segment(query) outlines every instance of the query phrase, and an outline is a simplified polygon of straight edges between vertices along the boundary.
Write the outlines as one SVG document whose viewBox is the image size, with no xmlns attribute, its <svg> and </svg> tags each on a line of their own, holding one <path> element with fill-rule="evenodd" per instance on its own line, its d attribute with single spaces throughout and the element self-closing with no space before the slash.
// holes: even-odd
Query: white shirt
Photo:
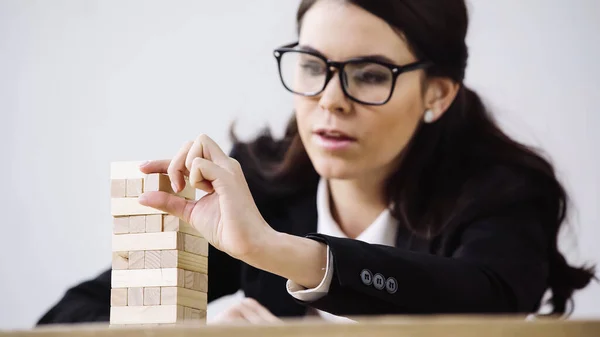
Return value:
<svg viewBox="0 0 600 337">
<path fill-rule="evenodd" d="M 385 209 L 356 239 L 367 243 L 394 246 L 398 226 L 397 222 L 391 215 L 388 209 Z M 326 179 L 320 179 L 317 192 L 317 212 L 318 216 L 317 233 L 343 238 L 347 237 L 333 218 L 329 202 L 330 195 Z M 331 282 L 333 274 L 333 266 L 332 264 L 333 256 L 328 247 L 328 255 L 326 267 L 326 272 L 324 278 L 316 288 L 307 289 L 297 284 L 290 280 L 287 281 L 287 290 L 290 295 L 300 300 L 308 302 L 317 300 L 323 296 L 328 292 Z M 317 310 L 317 313 L 322 317 L 328 320 L 343 322 L 352 322 L 351 320 L 322 311 Z"/>
</svg>

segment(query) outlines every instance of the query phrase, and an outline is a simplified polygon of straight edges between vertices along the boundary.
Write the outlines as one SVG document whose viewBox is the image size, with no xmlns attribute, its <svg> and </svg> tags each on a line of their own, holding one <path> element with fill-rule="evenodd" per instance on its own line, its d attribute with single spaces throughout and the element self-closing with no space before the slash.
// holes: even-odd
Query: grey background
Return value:
<svg viewBox="0 0 600 337">
<path fill-rule="evenodd" d="M 294 39 L 294 16 L 298 1 L 264 0 L 256 1 L 234 0 L 209 1 L 105 0 L 0 0 L 0 175 L 3 179 L 0 207 L 2 230 L 0 237 L 0 329 L 30 327 L 71 285 L 92 277 L 110 265 L 109 162 L 172 157 L 183 142 L 205 132 L 228 150 L 231 145 L 226 134 L 230 123 L 236 118 L 240 136 L 249 137 L 266 124 L 272 126 L 278 136 L 291 112 L 291 96 L 280 87 L 271 50 Z M 599 193 L 600 189 L 598 83 L 600 76 L 600 2 L 593 0 L 505 0 L 501 1 L 471 0 L 472 20 L 468 41 L 471 54 L 466 82 L 483 96 L 502 124 L 516 138 L 543 148 L 549 154 L 573 198 L 572 222 L 561 243 L 571 262 L 600 261 Z M 594 285 L 577 295 L 575 317 L 600 317 L 600 286 Z M 223 300 L 209 308 L 209 317 L 233 302 Z"/>
</svg>

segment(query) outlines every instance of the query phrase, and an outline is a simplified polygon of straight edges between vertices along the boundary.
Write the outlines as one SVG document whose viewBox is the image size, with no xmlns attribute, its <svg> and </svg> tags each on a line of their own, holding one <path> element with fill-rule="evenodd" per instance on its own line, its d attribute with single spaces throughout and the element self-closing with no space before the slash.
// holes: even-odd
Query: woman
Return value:
<svg viewBox="0 0 600 337">
<path fill-rule="evenodd" d="M 550 164 L 526 147 L 510 139 L 495 125 L 478 96 L 463 84 L 467 58 L 467 13 L 464 0 L 306 0 L 301 3 L 297 17 L 299 42 L 275 50 L 283 86 L 294 94 L 295 114 L 282 141 L 265 134 L 248 144 L 237 141 L 229 157 L 206 135 L 184 145 L 172 160 L 148 162 L 140 169 L 146 173 L 167 172 L 178 190 L 187 175 L 195 187 L 210 193 L 196 203 L 157 191 L 140 196 L 140 203 L 177 215 L 197 228 L 211 244 L 209 301 L 242 289 L 250 299 L 225 314 L 225 320 L 238 318 L 253 322 L 272 321 L 274 317 L 301 316 L 314 311 L 340 316 L 384 314 L 445 313 L 533 313 L 539 310 L 544 293 L 550 289 L 553 313 L 565 313 L 573 292 L 586 286 L 594 275 L 591 270 L 569 266 L 557 248 L 557 234 L 565 217 L 567 197 Z M 110 276 L 108 272 L 96 279 L 73 288 L 40 323 L 108 319 Z"/>
</svg>

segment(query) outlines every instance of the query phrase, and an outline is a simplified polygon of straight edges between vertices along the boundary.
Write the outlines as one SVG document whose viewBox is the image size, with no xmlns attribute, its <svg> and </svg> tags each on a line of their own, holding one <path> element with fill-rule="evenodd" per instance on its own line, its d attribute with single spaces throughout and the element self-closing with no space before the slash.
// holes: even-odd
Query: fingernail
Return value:
<svg viewBox="0 0 600 337">
<path fill-rule="evenodd" d="M 139 167 L 143 167 L 147 165 L 150 161 L 146 161 L 144 162 L 139 165 Z"/>
<path fill-rule="evenodd" d="M 178 189 L 176 184 L 173 182 L 171 185 L 174 192 L 177 193 L 178 193 Z"/>
<path fill-rule="evenodd" d="M 147 199 L 146 195 L 144 194 L 140 195 L 138 198 L 138 202 L 142 203 L 143 204 Z"/>
</svg>

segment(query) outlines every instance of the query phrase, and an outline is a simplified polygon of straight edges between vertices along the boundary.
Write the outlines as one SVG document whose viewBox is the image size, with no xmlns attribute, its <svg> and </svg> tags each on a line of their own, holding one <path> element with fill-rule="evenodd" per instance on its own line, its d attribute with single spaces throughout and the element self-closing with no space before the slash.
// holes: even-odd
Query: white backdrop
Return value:
<svg viewBox="0 0 600 337">
<path fill-rule="evenodd" d="M 271 50 L 294 39 L 294 16 L 298 1 L 264 0 L 257 1 L 57 0 L 0 0 L 0 176 L 4 178 L 0 207 L 3 232 L 0 236 L 0 329 L 31 326 L 71 285 L 92 277 L 110 265 L 109 165 L 110 161 L 171 157 L 183 142 L 207 132 L 227 150 L 231 146 L 226 134 L 231 121 L 237 118 L 240 135 L 247 137 L 265 125 L 275 126 L 278 135 L 291 112 L 291 97 L 280 87 Z M 471 59 L 466 82 L 482 94 L 511 134 L 546 149 L 573 196 L 575 222 L 563 246 L 573 261 L 600 261 L 599 230 L 600 151 L 598 96 L 600 92 L 600 2 L 593 0 L 471 0 L 472 20 L 469 37 Z M 577 296 L 575 317 L 600 316 L 600 287 L 595 285 Z M 208 310 L 213 316 L 223 305 Z"/>
</svg>

